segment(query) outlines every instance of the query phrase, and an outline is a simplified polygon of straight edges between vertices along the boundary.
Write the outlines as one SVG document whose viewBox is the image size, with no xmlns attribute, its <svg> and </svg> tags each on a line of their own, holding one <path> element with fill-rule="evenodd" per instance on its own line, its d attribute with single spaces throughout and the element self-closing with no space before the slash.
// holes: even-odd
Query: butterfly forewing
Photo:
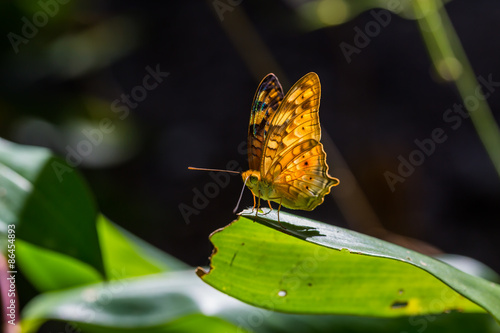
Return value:
<svg viewBox="0 0 500 333">
<path fill-rule="evenodd" d="M 275 201 L 281 201 L 285 207 L 298 209 L 311 210 L 324 201 L 323 197 L 329 193 L 331 186 L 338 184 L 338 180 L 329 176 L 326 161 L 326 155 L 320 142 L 321 132 L 318 114 L 321 90 L 319 79 L 315 73 L 309 73 L 297 82 L 290 90 L 284 98 L 277 111 L 270 121 L 269 133 L 264 144 L 265 149 L 262 158 L 260 169 L 262 177 L 267 181 L 273 184 L 276 193 L 281 195 Z"/>
<path fill-rule="evenodd" d="M 268 175 L 269 171 L 279 163 L 281 158 L 289 153 L 294 154 L 293 149 L 297 143 L 310 139 L 316 140 L 318 143 L 320 139 L 319 115 L 318 115 L 320 96 L 320 83 L 317 74 L 313 73 L 309 73 L 297 82 L 289 91 L 282 102 L 278 111 L 271 120 L 271 124 L 265 145 L 266 149 L 263 157 L 260 171 L 263 176 Z"/>
<path fill-rule="evenodd" d="M 268 134 L 270 126 L 270 119 L 274 116 L 280 105 L 284 95 L 283 90 L 277 77 L 271 73 L 266 76 L 261 82 L 256 92 L 252 105 L 249 127 L 248 134 L 248 160 L 250 170 L 259 170 L 261 163 L 262 154 L 264 149 L 264 144 Z"/>
</svg>

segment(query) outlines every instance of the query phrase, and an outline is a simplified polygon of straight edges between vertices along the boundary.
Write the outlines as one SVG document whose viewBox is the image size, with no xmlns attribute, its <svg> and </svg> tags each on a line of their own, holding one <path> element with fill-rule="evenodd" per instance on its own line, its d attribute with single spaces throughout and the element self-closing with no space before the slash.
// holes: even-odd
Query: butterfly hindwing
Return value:
<svg viewBox="0 0 500 333">
<path fill-rule="evenodd" d="M 331 187 L 338 184 L 338 179 L 328 176 L 328 167 L 325 162 L 326 156 L 321 143 L 310 139 L 301 144 L 295 155 L 291 153 L 286 156 L 288 160 L 284 168 L 274 180 L 275 191 L 283 194 L 282 196 L 285 206 L 293 205 L 295 207 L 306 210 L 311 210 L 323 202 L 323 197 L 329 193 Z M 277 164 L 277 168 L 281 168 L 281 164 Z"/>
<path fill-rule="evenodd" d="M 278 109 L 284 95 L 283 90 L 278 79 L 274 74 L 270 73 L 262 80 L 256 92 L 252 105 L 248 134 L 248 159 L 250 170 L 259 170 L 262 156 L 264 143 L 268 134 L 270 125 L 270 120 L 274 115 Z"/>
</svg>

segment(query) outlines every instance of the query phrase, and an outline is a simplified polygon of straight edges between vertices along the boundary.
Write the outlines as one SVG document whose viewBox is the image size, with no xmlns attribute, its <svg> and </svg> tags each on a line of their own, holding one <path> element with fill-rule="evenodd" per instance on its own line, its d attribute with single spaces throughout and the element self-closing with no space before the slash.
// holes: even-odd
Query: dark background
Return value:
<svg viewBox="0 0 500 333">
<path fill-rule="evenodd" d="M 97 132 L 101 119 L 110 118 L 115 130 L 102 134 L 101 140 L 77 166 L 87 179 L 102 212 L 112 220 L 158 247 L 191 265 L 207 265 L 211 249 L 208 237 L 211 232 L 226 225 L 236 217 L 232 212 L 242 186 L 241 178 L 236 175 L 201 209 L 187 219 L 181 213 L 179 205 L 192 208 L 196 190 L 203 191 L 213 180 L 208 173 L 187 170 L 187 166 L 225 168 L 231 160 L 245 170 L 248 166 L 244 152 L 251 102 L 260 79 L 270 72 L 277 74 L 286 92 L 299 78 L 311 71 L 318 73 L 322 84 L 320 116 L 331 175 L 340 178 L 341 185 L 332 189 L 337 201 L 331 195 L 313 212 L 293 211 L 300 215 L 390 239 L 400 235 L 421 240 L 445 252 L 473 257 L 500 272 L 498 236 L 500 231 L 500 180 L 469 118 L 456 131 L 442 118 L 445 111 L 461 101 L 454 85 L 437 78 L 416 22 L 393 14 L 388 24 L 348 61 L 340 48 L 342 42 L 354 45 L 356 27 L 363 30 L 374 18 L 370 12 L 352 13 L 344 24 L 323 27 L 300 1 L 244 1 L 234 6 L 225 1 L 74 1 L 59 5 L 57 11 L 26 44 L 19 44 L 17 54 L 7 36 L 11 32 L 22 35 L 23 17 L 31 18 L 42 9 L 38 2 L 14 1 L 2 2 L 0 26 L 5 37 L 1 47 L 0 136 L 15 142 L 49 147 L 64 157 L 83 140 L 82 130 Z M 500 20 L 500 4 L 496 1 L 453 0 L 446 7 L 476 75 L 500 81 Z M 385 171 L 397 173 L 400 155 L 407 158 L 417 147 L 413 141 L 428 139 L 435 128 L 442 128 L 448 138 L 402 183 L 397 183 L 391 192 L 384 176 Z M 135 107 L 125 111 L 120 95 L 129 94 L 143 84 L 147 66 L 170 74 Z M 374 212 L 351 195 L 357 187 L 342 165 L 342 157 Z M 499 118 L 500 92 L 494 91 L 488 99 L 492 112 Z M 247 189 L 241 207 L 252 205 L 252 197 Z M 213 6 L 220 3 L 230 6 L 220 16 Z M 392 233 L 388 237 L 374 221 Z"/>
</svg>

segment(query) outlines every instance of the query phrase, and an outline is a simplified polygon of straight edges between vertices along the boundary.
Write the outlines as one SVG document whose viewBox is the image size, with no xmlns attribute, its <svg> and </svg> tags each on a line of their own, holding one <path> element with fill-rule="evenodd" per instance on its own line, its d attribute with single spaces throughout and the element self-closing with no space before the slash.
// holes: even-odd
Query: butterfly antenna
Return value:
<svg viewBox="0 0 500 333">
<path fill-rule="evenodd" d="M 245 180 L 242 190 L 240 194 L 240 196 L 236 206 L 233 210 L 233 213 L 237 214 L 236 213 L 236 212 L 239 206 L 240 202 L 242 198 L 243 193 L 246 185 L 246 183 L 250 176 L 248 176 Z"/>
<path fill-rule="evenodd" d="M 241 174 L 241 172 L 229 170 L 218 169 L 202 168 L 192 167 L 188 167 L 189 170 L 207 171 L 225 172 L 237 174 Z"/>
</svg>

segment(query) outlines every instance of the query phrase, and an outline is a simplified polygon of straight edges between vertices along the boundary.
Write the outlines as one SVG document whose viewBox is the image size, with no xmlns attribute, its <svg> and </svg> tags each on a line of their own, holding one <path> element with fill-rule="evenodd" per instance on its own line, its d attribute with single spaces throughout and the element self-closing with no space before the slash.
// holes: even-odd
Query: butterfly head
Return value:
<svg viewBox="0 0 500 333">
<path fill-rule="evenodd" d="M 261 176 L 259 171 L 253 170 L 250 170 L 243 172 L 242 175 L 243 180 L 246 184 L 251 190 L 258 187 L 259 184 L 261 180 Z"/>
</svg>

